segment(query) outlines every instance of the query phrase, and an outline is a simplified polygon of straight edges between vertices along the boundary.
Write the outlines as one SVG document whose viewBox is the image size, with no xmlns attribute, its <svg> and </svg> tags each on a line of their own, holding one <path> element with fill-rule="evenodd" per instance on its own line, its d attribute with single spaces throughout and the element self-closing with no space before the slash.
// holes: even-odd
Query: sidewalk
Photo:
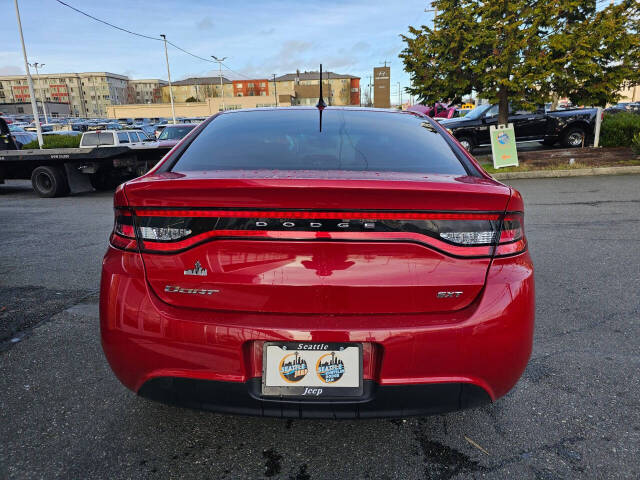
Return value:
<svg viewBox="0 0 640 480">
<path fill-rule="evenodd" d="M 562 169 L 554 170 L 536 170 L 495 173 L 490 174 L 497 180 L 525 179 L 528 178 L 545 178 L 591 176 L 604 175 L 615 175 L 640 174 L 640 165 L 633 165 L 631 166 L 605 167 L 585 168 Z"/>
</svg>

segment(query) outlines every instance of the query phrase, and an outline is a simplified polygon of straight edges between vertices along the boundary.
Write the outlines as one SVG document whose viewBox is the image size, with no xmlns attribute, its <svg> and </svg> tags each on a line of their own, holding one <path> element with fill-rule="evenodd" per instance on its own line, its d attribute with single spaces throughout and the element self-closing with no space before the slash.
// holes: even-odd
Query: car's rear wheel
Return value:
<svg viewBox="0 0 640 480">
<path fill-rule="evenodd" d="M 584 129 L 580 127 L 571 127 L 563 134 L 562 141 L 563 146 L 570 148 L 575 148 L 583 146 L 585 140 L 586 134 Z"/>
<path fill-rule="evenodd" d="M 63 171 L 60 167 L 50 166 L 42 166 L 37 168 L 32 172 L 31 179 L 33 188 L 40 197 L 49 198 L 68 195 L 69 191 L 69 186 L 65 175 Z"/>
<path fill-rule="evenodd" d="M 470 153 L 473 153 L 474 146 L 473 141 L 470 137 L 466 136 L 462 136 L 458 138 L 458 142 Z"/>
</svg>

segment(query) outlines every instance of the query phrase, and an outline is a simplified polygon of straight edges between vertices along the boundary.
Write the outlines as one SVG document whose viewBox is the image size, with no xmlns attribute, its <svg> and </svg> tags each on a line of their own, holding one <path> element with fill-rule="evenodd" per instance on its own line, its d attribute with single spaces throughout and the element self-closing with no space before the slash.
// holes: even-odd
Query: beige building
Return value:
<svg viewBox="0 0 640 480">
<path fill-rule="evenodd" d="M 208 98 L 212 98 L 221 97 L 224 87 L 224 96 L 228 98 L 234 97 L 233 82 L 225 77 L 222 77 L 222 89 L 220 84 L 220 77 L 196 77 L 189 78 L 172 83 L 172 90 L 175 103 L 180 103 L 187 102 L 188 99 L 192 98 L 199 102 L 203 102 Z M 168 83 L 162 89 L 162 103 L 170 103 L 169 88 Z"/>
<path fill-rule="evenodd" d="M 44 74 L 37 75 L 32 72 L 36 96 L 38 101 L 48 101 L 61 102 L 70 104 L 71 115 L 85 117 L 97 117 L 106 115 L 106 110 L 109 105 L 127 103 L 128 95 L 128 77 L 107 72 L 70 73 Z M 27 103 L 31 102 L 27 80 L 25 74 L 15 76 L 0 76 L 0 103 Z"/>
<path fill-rule="evenodd" d="M 128 104 L 137 103 L 145 104 L 154 103 L 159 103 L 162 99 L 162 88 L 169 84 L 166 81 L 157 79 L 137 79 L 128 81 L 128 95 L 126 103 Z"/>
<path fill-rule="evenodd" d="M 291 102 L 291 96 L 295 105 L 314 105 L 318 102 L 319 90 L 319 72 L 299 72 L 286 74 L 271 80 L 264 79 L 244 80 L 230 80 L 224 77 L 222 79 L 225 99 L 233 99 L 241 97 L 262 97 L 262 101 L 258 98 L 249 103 L 261 104 L 274 103 L 276 95 L 283 98 L 284 103 Z M 336 106 L 347 105 L 360 105 L 360 96 L 359 77 L 331 72 L 323 72 L 323 95 L 327 104 Z M 209 98 L 218 98 L 222 96 L 222 89 L 220 85 L 220 77 L 195 77 L 172 83 L 174 102 L 183 103 L 190 99 L 202 102 Z M 169 86 L 162 86 L 162 103 L 170 103 Z M 230 100 L 224 103 L 234 103 Z"/>
<path fill-rule="evenodd" d="M 114 105 L 107 108 L 107 115 L 110 118 L 171 118 L 172 113 L 170 103 L 159 103 L 157 104 L 146 104 Z M 182 102 L 174 104 L 176 113 L 176 117 L 207 117 L 223 110 L 221 97 L 216 97 L 212 98 L 208 98 L 203 102 Z M 232 110 L 261 107 L 275 107 L 275 101 L 274 97 L 257 96 L 225 97 L 225 110 Z M 292 106 L 291 102 L 292 98 L 282 94 L 279 98 L 279 106 Z"/>
<path fill-rule="evenodd" d="M 286 74 L 276 78 L 277 93 L 293 96 L 295 105 L 314 105 L 318 102 L 320 80 L 318 71 L 304 72 Z M 323 72 L 323 94 L 326 104 L 335 106 L 360 105 L 360 96 L 359 77 L 346 74 L 339 74 L 332 72 Z M 272 80 L 270 87 L 274 84 Z"/>
<path fill-rule="evenodd" d="M 621 97 L 619 102 L 640 102 L 640 85 L 636 85 L 634 86 L 626 86 L 620 91 Z"/>
</svg>

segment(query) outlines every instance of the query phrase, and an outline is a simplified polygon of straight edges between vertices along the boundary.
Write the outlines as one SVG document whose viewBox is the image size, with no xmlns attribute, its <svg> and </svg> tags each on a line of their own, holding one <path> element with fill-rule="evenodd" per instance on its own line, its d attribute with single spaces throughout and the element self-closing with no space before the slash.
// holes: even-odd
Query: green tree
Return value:
<svg viewBox="0 0 640 480">
<path fill-rule="evenodd" d="M 602 106 L 618 100 L 620 88 L 625 84 L 636 85 L 640 80 L 639 60 L 640 56 L 640 38 L 638 34 L 638 24 L 640 17 L 640 3 L 635 0 L 626 0 L 614 5 L 608 5 L 600 11 L 596 10 L 595 2 L 585 2 L 581 0 L 564 0 L 555 3 L 548 9 L 553 29 L 549 31 L 543 45 L 542 57 L 545 61 L 540 63 L 545 69 L 540 71 L 541 76 L 547 75 L 545 90 L 552 99 L 555 107 L 558 98 L 567 97 L 576 105 L 597 105 Z"/>
<path fill-rule="evenodd" d="M 457 101 L 465 94 L 470 94 L 477 84 L 476 70 L 473 64 L 476 54 L 477 45 L 474 39 L 476 27 L 472 10 L 474 2 L 466 0 L 440 0 L 431 3 L 440 11 L 433 28 L 424 25 L 419 28 L 409 26 L 409 35 L 400 35 L 407 45 L 400 55 L 405 65 L 405 70 L 410 74 L 412 86 L 406 89 L 411 95 L 418 97 L 419 101 L 426 104 L 433 104 L 444 100 Z"/>
<path fill-rule="evenodd" d="M 409 35 L 401 35 L 407 46 L 400 55 L 414 85 L 407 90 L 427 103 L 445 99 L 455 101 L 475 90 L 484 98 L 499 105 L 499 123 L 507 123 L 509 102 L 519 106 L 531 106 L 550 100 L 552 95 L 567 96 L 575 103 L 602 104 L 616 99 L 616 94 L 624 81 L 638 84 L 638 0 L 623 0 L 620 4 L 597 11 L 595 0 L 498 0 L 489 2 L 476 0 L 437 0 L 431 3 L 439 12 L 433 27 L 409 28 Z"/>
</svg>

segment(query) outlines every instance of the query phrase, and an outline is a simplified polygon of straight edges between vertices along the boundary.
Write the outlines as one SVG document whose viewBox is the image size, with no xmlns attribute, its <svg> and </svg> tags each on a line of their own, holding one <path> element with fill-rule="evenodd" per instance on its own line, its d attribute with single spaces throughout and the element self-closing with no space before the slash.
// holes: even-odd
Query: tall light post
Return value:
<svg viewBox="0 0 640 480">
<path fill-rule="evenodd" d="M 28 85 L 29 89 L 32 108 L 39 146 L 41 149 L 43 145 L 42 129 L 41 129 L 37 107 L 33 82 L 30 72 L 24 40 L 19 9 L 18 4 L 18 0 L 14 0 L 18 26 L 22 48 Z"/>
<path fill-rule="evenodd" d="M 278 106 L 277 87 L 276 80 L 276 75 L 274 72 L 273 77 L 274 89 L 275 105 L 277 108 Z"/>
<path fill-rule="evenodd" d="M 46 125 L 48 122 L 48 116 L 46 108 L 46 95 L 41 91 L 43 90 L 41 87 L 40 92 L 40 97 L 43 107 L 43 111 L 45 122 Z M 31 66 L 35 68 L 36 72 L 37 80 L 40 85 L 41 81 L 39 73 L 39 68 L 41 68 L 45 66 L 45 64 L 35 62 L 32 64 L 28 64 Z"/>
<path fill-rule="evenodd" d="M 177 124 L 175 112 L 174 101 L 172 90 L 172 85 L 171 81 L 168 54 L 166 35 L 162 34 L 160 35 L 164 41 L 165 55 L 167 68 L 170 99 L 172 114 L 173 124 Z"/>
<path fill-rule="evenodd" d="M 402 94 L 400 82 L 397 82 L 398 89 L 398 93 L 399 101 L 400 110 L 402 110 Z"/>
<path fill-rule="evenodd" d="M 223 81 L 222 72 L 222 62 L 228 58 L 228 57 L 217 58 L 216 56 L 212 55 L 211 57 L 217 62 L 219 63 L 219 73 L 220 83 L 222 94 L 222 109 L 223 111 L 227 108 L 225 108 L 224 93 Z"/>
</svg>

